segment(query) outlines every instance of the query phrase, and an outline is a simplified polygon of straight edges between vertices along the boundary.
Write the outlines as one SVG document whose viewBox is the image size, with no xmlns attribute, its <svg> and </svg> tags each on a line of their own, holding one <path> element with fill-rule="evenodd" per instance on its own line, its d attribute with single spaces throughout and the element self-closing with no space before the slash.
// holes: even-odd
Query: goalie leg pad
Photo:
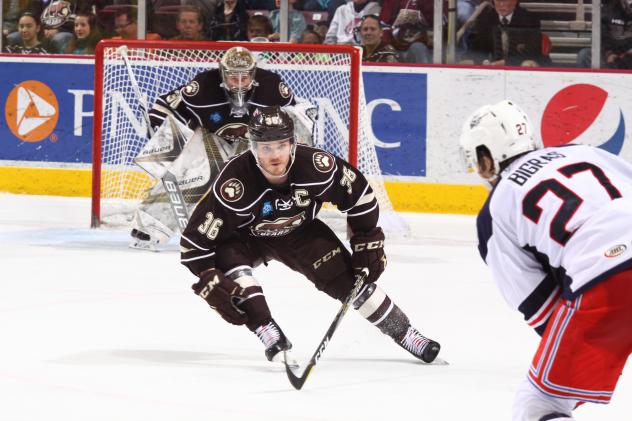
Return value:
<svg viewBox="0 0 632 421">
<path fill-rule="evenodd" d="M 252 268 L 248 266 L 238 266 L 226 272 L 226 277 L 236 282 L 244 290 L 242 299 L 235 303 L 238 307 L 248 315 L 247 327 L 253 332 L 259 327 L 271 321 L 272 319 L 271 313 L 264 295 L 262 287 L 256 279 L 252 275 Z"/>
<path fill-rule="evenodd" d="M 137 232 L 147 235 L 145 236 L 132 234 L 132 240 L 128 247 L 155 251 L 157 247 L 166 244 L 174 234 L 173 229 L 162 222 L 158 218 L 159 212 L 153 215 L 141 208 L 136 209 L 132 223 L 132 232 Z"/>
</svg>

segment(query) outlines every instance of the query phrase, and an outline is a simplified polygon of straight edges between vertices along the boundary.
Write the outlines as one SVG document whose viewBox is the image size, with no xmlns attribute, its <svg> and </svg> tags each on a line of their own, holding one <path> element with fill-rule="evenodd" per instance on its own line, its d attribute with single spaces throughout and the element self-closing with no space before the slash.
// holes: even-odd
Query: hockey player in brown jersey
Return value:
<svg viewBox="0 0 632 421">
<path fill-rule="evenodd" d="M 219 67 L 201 72 L 185 85 L 159 96 L 148 113 L 152 134 L 156 133 L 134 161 L 158 180 L 164 175 L 151 171 L 157 165 L 162 169 L 169 166 L 182 168 L 187 174 L 183 179 L 176 173 L 186 203 L 192 207 L 208 188 L 208 183 L 217 173 L 224 161 L 246 149 L 248 145 L 246 133 L 248 120 L 253 109 L 260 106 L 292 106 L 297 103 L 291 90 L 278 74 L 264 69 L 259 69 L 255 58 L 248 49 L 239 46 L 230 48 L 222 57 Z M 133 219 L 131 248 L 153 249 L 167 242 L 178 229 L 162 186 L 159 182 L 149 193 L 147 198 L 136 211 Z M 192 178 L 192 162 L 206 151 L 211 171 L 207 170 L 208 164 Z M 203 143 L 203 147 L 186 146 L 190 139 L 194 139 L 194 131 L 199 138 L 196 142 Z M 176 144 L 171 148 L 165 148 L 164 144 Z"/>
<path fill-rule="evenodd" d="M 229 323 L 243 325 L 256 334 L 264 344 L 266 357 L 271 360 L 291 348 L 291 344 L 271 315 L 261 284 L 253 276 L 252 269 L 260 263 L 275 260 L 304 275 L 316 288 L 341 302 L 348 296 L 354 286 L 354 272 L 367 268 L 370 274 L 353 304 L 360 314 L 416 357 L 425 362 L 432 362 L 439 352 L 440 344 L 425 337 L 412 327 L 407 317 L 375 283 L 385 268 L 384 233 L 377 225 L 379 209 L 371 187 L 364 176 L 347 162 L 323 150 L 296 144 L 294 137 L 294 126 L 287 113 L 278 107 L 256 109 L 249 123 L 250 149 L 229 161 L 214 181 L 211 189 L 197 205 L 181 238 L 181 260 L 199 279 L 192 289 Z M 347 221 L 351 231 L 351 253 L 329 227 L 316 216 L 324 202 L 330 202 L 347 215 Z"/>
</svg>

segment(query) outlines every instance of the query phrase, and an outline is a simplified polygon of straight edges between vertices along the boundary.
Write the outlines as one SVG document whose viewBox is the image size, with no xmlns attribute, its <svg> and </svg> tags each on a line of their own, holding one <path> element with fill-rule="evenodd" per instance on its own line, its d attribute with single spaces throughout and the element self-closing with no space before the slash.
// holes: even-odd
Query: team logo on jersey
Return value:
<svg viewBox="0 0 632 421">
<path fill-rule="evenodd" d="M 51 135 L 56 126 L 59 116 L 59 107 L 57 99 L 53 91 L 46 85 L 38 81 L 32 80 L 28 80 L 22 82 L 13 88 L 9 94 L 5 106 L 5 117 L 9 128 L 14 135 L 23 141 L 28 142 L 37 142 L 46 138 Z"/>
<path fill-rule="evenodd" d="M 182 100 L 180 93 L 181 92 L 173 92 L 166 97 L 166 101 L 170 107 L 174 109 L 178 107 Z"/>
<path fill-rule="evenodd" d="M 220 189 L 220 193 L 223 199 L 229 202 L 235 202 L 242 198 L 244 193 L 244 187 L 240 180 L 233 178 L 223 183 Z"/>
<path fill-rule="evenodd" d="M 279 85 L 279 91 L 280 95 L 284 98 L 289 98 L 291 95 L 291 91 L 289 87 L 283 82 L 280 82 Z"/>
<path fill-rule="evenodd" d="M 189 96 L 193 96 L 197 94 L 199 90 L 199 85 L 197 81 L 192 81 L 183 88 L 183 91 L 184 95 Z"/>
<path fill-rule="evenodd" d="M 222 118 L 220 114 L 221 113 L 215 112 L 210 115 L 210 120 L 216 123 L 220 122 L 222 119 Z"/>
<path fill-rule="evenodd" d="M 617 257 L 621 255 L 627 250 L 627 246 L 624 244 L 619 244 L 612 247 L 605 251 L 604 256 L 608 258 L 613 258 Z"/>
<path fill-rule="evenodd" d="M 292 208 L 294 204 L 293 199 L 291 198 L 287 200 L 281 199 L 276 199 L 275 202 L 275 206 L 281 211 L 286 211 Z"/>
<path fill-rule="evenodd" d="M 269 201 L 265 201 L 262 208 L 261 212 L 261 216 L 264 217 L 268 216 L 273 213 L 274 208 L 273 207 L 271 202 Z"/>
<path fill-rule="evenodd" d="M 313 154 L 313 163 L 316 169 L 321 172 L 326 173 L 330 172 L 334 168 L 335 160 L 333 156 L 327 153 L 318 151 Z"/>
<path fill-rule="evenodd" d="M 227 141 L 231 143 L 244 140 L 247 141 L 249 137 L 247 125 L 243 123 L 229 123 L 221 127 L 216 131 L 216 135 Z"/>
<path fill-rule="evenodd" d="M 285 235 L 296 229 L 298 227 L 306 220 L 305 213 L 303 210 L 300 214 L 288 217 L 284 217 L 278 218 L 273 221 L 264 220 L 251 228 L 251 233 L 256 236 L 267 237 L 276 237 Z"/>
</svg>

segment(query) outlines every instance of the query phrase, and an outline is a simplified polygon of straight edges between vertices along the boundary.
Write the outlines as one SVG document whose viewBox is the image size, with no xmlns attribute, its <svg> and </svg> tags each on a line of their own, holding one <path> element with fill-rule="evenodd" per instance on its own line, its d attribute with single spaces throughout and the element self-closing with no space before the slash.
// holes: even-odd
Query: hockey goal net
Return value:
<svg viewBox="0 0 632 421">
<path fill-rule="evenodd" d="M 217 67 L 224 52 L 235 45 L 241 45 L 252 51 L 257 60 L 257 67 L 277 72 L 290 87 L 297 98 L 314 105 L 316 118 L 314 127 L 313 144 L 348 160 L 366 175 L 377 195 L 382 216 L 381 222 L 387 232 L 406 236 L 409 228 L 394 212 L 383 182 L 375 148 L 369 136 L 365 97 L 362 83 L 360 53 L 357 48 L 349 46 L 267 43 L 195 42 L 107 40 L 97 46 L 95 72 L 95 116 L 93 154 L 92 226 L 124 226 L 130 223 L 134 209 L 146 196 L 149 189 L 157 182 L 140 169 L 133 161 L 147 141 L 147 129 L 142 109 L 143 102 L 150 107 L 158 95 L 186 84 L 199 72 Z"/>
</svg>

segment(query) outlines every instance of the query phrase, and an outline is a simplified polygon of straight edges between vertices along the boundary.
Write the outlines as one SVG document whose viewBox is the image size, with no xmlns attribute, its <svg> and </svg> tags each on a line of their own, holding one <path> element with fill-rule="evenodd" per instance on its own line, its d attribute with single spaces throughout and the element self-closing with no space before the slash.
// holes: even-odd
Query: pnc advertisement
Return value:
<svg viewBox="0 0 632 421">
<path fill-rule="evenodd" d="M 74 163 L 89 163 L 91 158 L 92 113 L 94 66 L 90 64 L 65 63 L 21 62 L 2 62 L 0 69 L 0 79 L 7 83 L 0 84 L 0 100 L 4 107 L 3 122 L 0 126 L 0 160 L 31 161 Z"/>
<path fill-rule="evenodd" d="M 37 161 L 55 163 L 91 163 L 94 68 L 93 63 L 76 63 L 53 58 L 51 63 L 23 61 L 4 63 L 0 68 L 0 78 L 10 82 L 0 87 L 0 100 L 4 107 L 4 124 L 0 125 L 0 160 L 17 161 Z M 372 125 L 369 135 L 376 144 L 384 174 L 419 176 L 425 175 L 426 107 L 426 74 L 365 73 L 365 88 Z M 404 86 L 408 89 L 393 89 L 394 86 Z M 416 116 L 413 120 L 408 116 Z"/>
<path fill-rule="evenodd" d="M 383 174 L 394 177 L 432 183 L 467 184 L 476 182 L 462 174 L 456 146 L 462 123 L 473 110 L 484 104 L 507 98 L 517 100 L 532 118 L 541 138 L 546 146 L 578 142 L 600 147 L 628 159 L 632 159 L 632 147 L 628 128 L 632 123 L 632 83 L 623 83 L 631 74 L 576 72 L 514 71 L 492 69 L 379 67 L 367 66 L 363 71 L 367 110 L 371 124 L 369 135 L 376 146 Z M 93 115 L 93 93 L 94 65 L 91 59 L 19 59 L 0 56 L 0 81 L 0 101 L 5 111 L 0 118 L 0 160 L 89 165 L 91 161 Z"/>
</svg>

